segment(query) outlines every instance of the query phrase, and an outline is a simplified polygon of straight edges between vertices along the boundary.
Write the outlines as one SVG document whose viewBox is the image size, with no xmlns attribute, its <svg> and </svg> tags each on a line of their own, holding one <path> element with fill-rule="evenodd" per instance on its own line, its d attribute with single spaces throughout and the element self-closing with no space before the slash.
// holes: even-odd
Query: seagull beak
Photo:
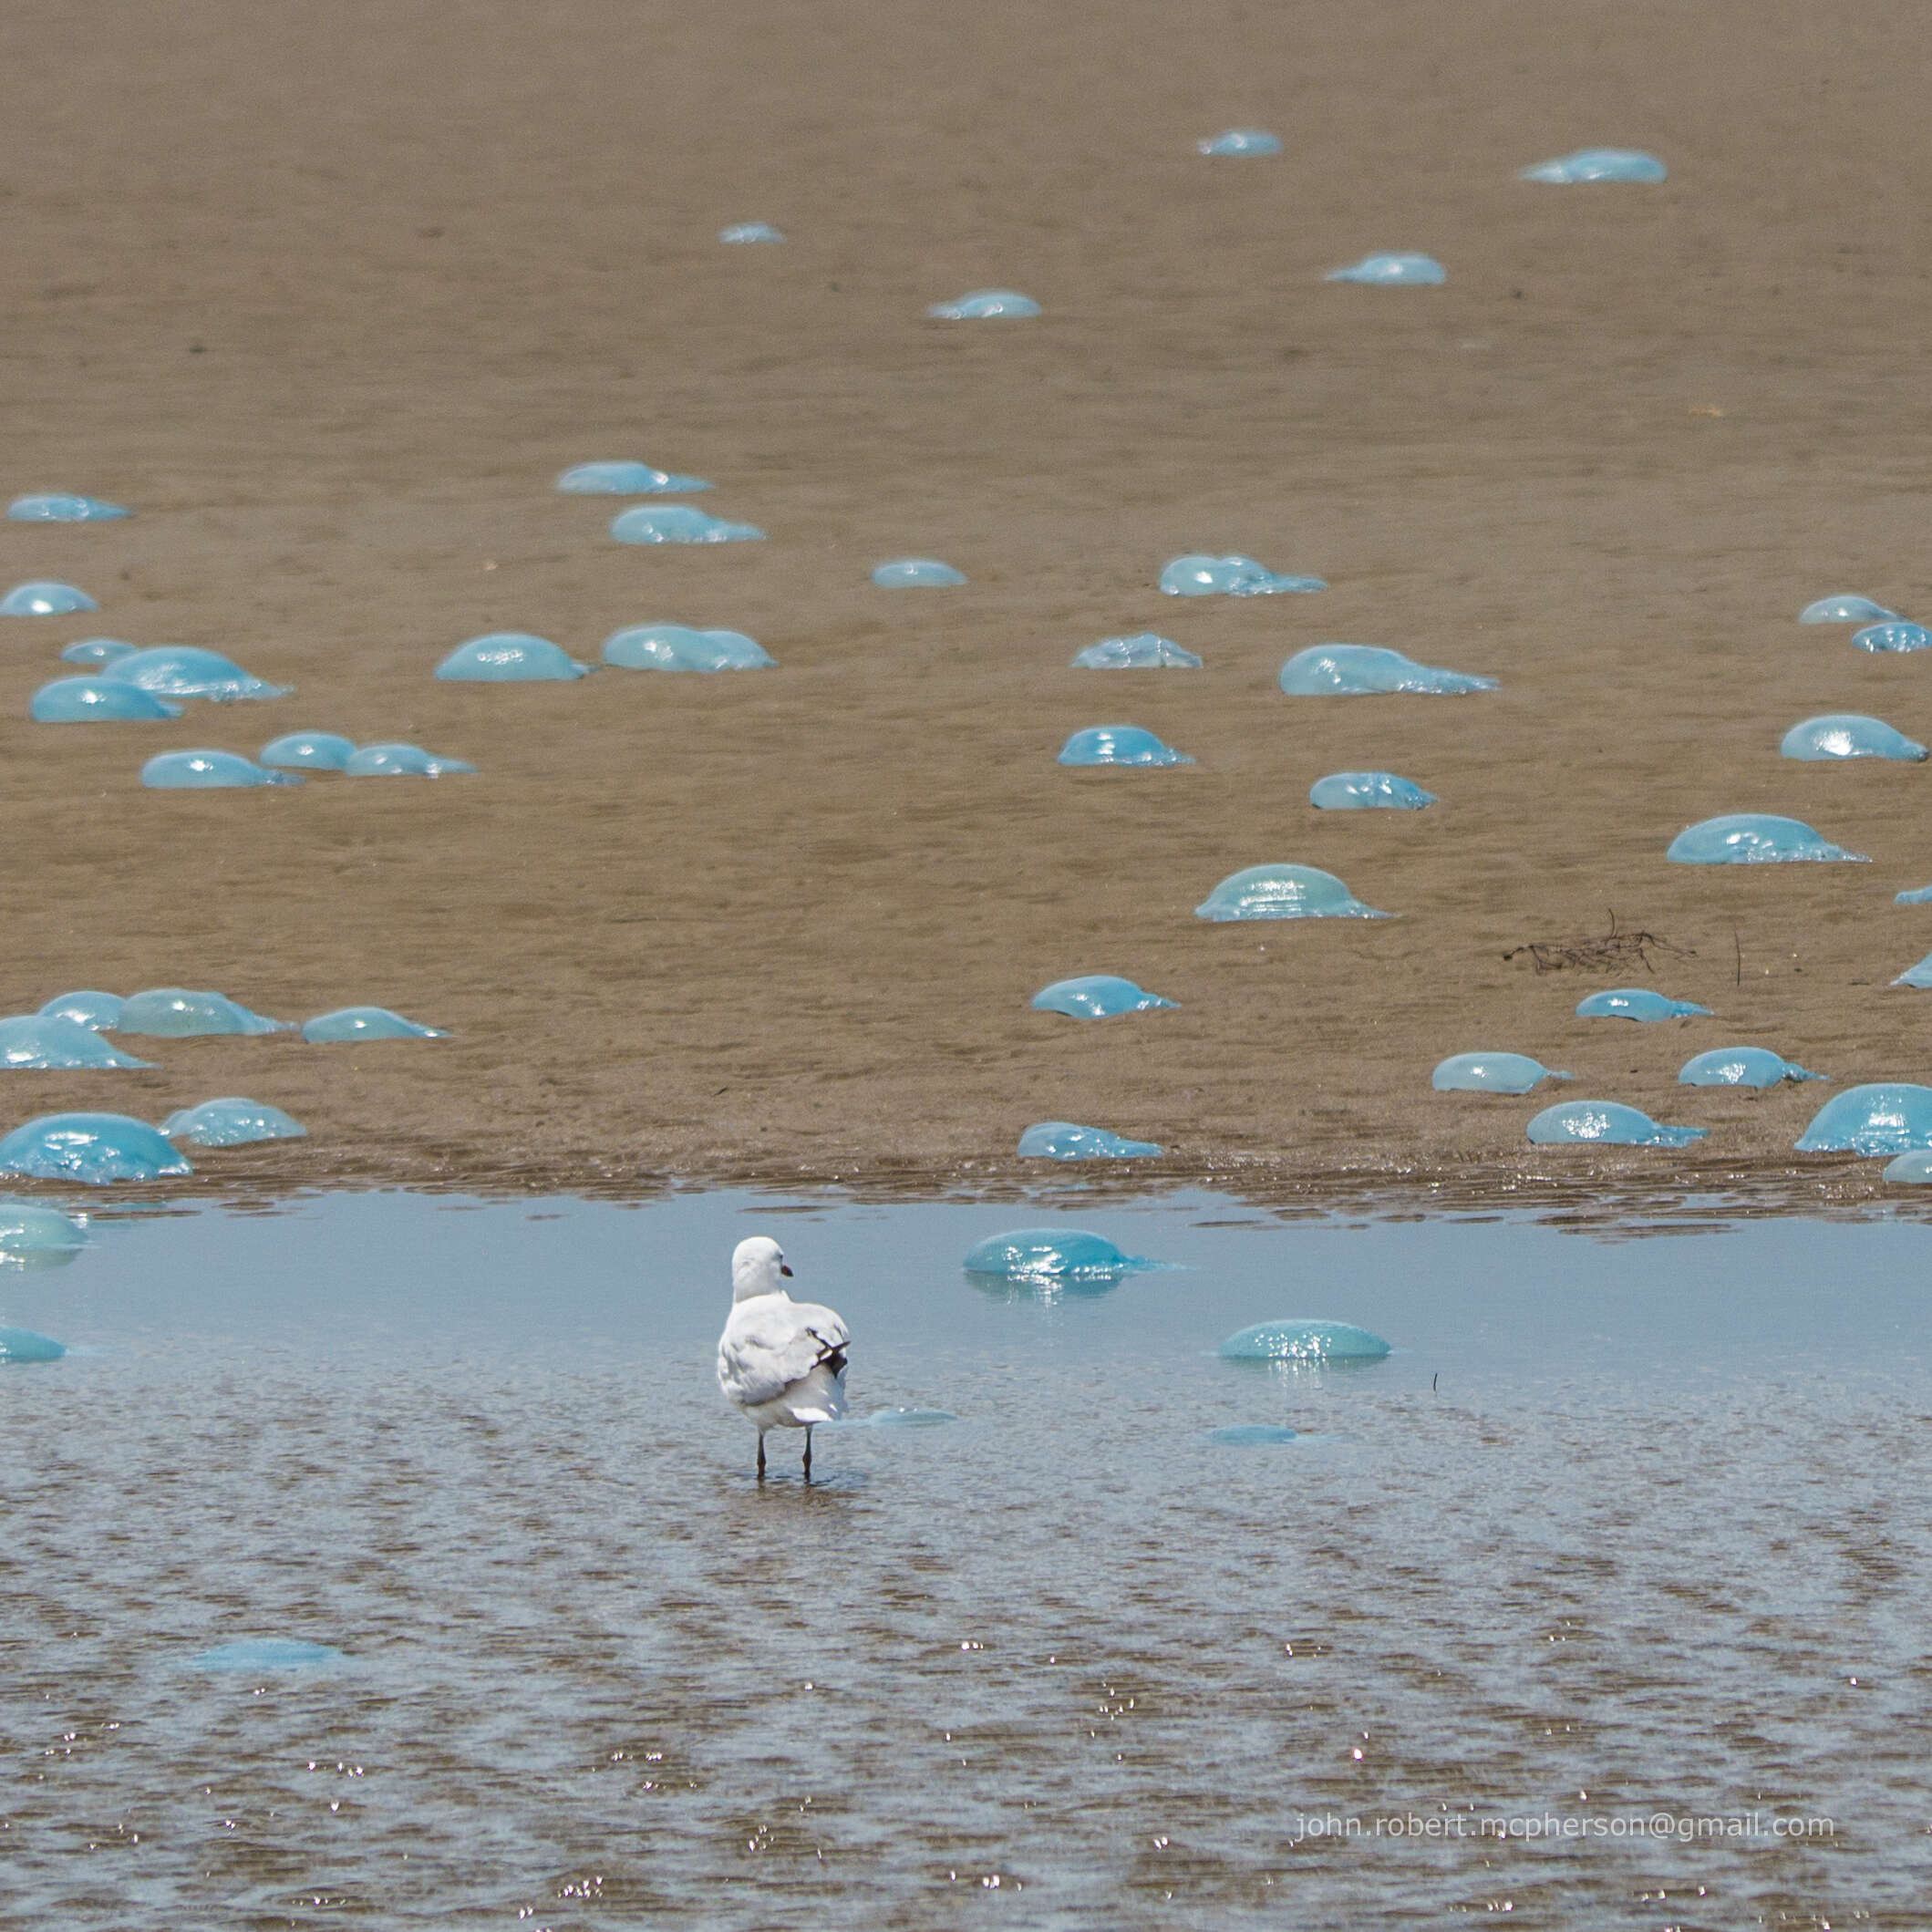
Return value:
<svg viewBox="0 0 1932 1932">
<path fill-rule="evenodd" d="M 789 1266 L 781 1261 L 780 1265 L 780 1274 L 786 1278 L 792 1278 L 793 1272 Z"/>
</svg>

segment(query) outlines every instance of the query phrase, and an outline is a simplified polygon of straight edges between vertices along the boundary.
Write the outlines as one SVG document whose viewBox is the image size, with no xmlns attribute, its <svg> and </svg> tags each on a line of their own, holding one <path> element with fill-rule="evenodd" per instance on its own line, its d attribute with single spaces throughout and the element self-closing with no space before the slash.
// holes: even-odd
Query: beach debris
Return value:
<svg viewBox="0 0 1932 1932">
<path fill-rule="evenodd" d="M 1327 775 L 1315 781 L 1308 793 L 1310 805 L 1319 810 L 1355 810 L 1372 809 L 1421 810 L 1439 801 L 1436 795 L 1427 792 L 1408 779 L 1386 771 L 1345 771 Z"/>
<path fill-rule="evenodd" d="M 1224 1359 L 1261 1361 L 1303 1365 L 1379 1361 L 1390 1356 L 1391 1344 L 1378 1335 L 1352 1324 L 1327 1319 L 1289 1318 L 1264 1322 L 1242 1329 L 1226 1338 L 1216 1352 Z"/>
<path fill-rule="evenodd" d="M 787 238 L 776 228 L 761 221 L 728 224 L 718 232 L 718 240 L 722 243 L 730 245 L 781 244 Z"/>
<path fill-rule="evenodd" d="M 200 748 L 159 754 L 146 761 L 141 770 L 140 783 L 149 789 L 226 789 L 295 785 L 304 781 L 300 773 L 266 770 L 242 755 L 214 749 Z"/>
<path fill-rule="evenodd" d="M 56 492 L 23 495 L 10 503 L 5 515 L 13 521 L 48 522 L 75 522 L 121 520 L 133 514 L 124 507 L 84 495 Z"/>
<path fill-rule="evenodd" d="M 88 1237 L 83 1225 L 59 1211 L 43 1204 L 0 1198 L 0 1265 L 19 1269 L 37 1269 L 67 1265 L 86 1246 Z"/>
<path fill-rule="evenodd" d="M 1081 1279 L 1112 1281 L 1126 1274 L 1146 1270 L 1157 1264 L 1125 1255 L 1109 1239 L 1089 1231 L 1071 1228 L 1024 1228 L 988 1236 L 971 1246 L 962 1264 L 967 1273 L 1020 1279 L 1052 1280 Z"/>
<path fill-rule="evenodd" d="M 1673 840 L 1665 855 L 1671 863 L 1718 864 L 1817 862 L 1869 863 L 1863 855 L 1854 853 L 1826 841 L 1813 828 L 1800 821 L 1764 813 L 1723 814 L 1687 828 Z"/>
<path fill-rule="evenodd" d="M 140 991 L 124 999 L 116 1029 L 132 1035 L 170 1038 L 216 1036 L 261 1037 L 294 1030 L 294 1023 L 279 1021 L 255 1013 L 219 992 L 167 987 Z"/>
<path fill-rule="evenodd" d="M 1813 601 L 1802 611 L 1797 620 L 1802 624 L 1824 625 L 1848 624 L 1868 625 L 1897 620 L 1899 615 L 1867 597 L 1855 594 L 1834 594 Z"/>
<path fill-rule="evenodd" d="M 0 1327 L 0 1364 L 8 1365 L 44 1362 L 60 1359 L 67 1352 L 65 1345 L 36 1331 L 12 1327 Z"/>
<path fill-rule="evenodd" d="M 307 1130 L 282 1110 L 242 1096 L 215 1098 L 168 1116 L 159 1130 L 169 1140 L 183 1140 L 203 1147 L 223 1147 L 273 1140 L 305 1137 Z"/>
<path fill-rule="evenodd" d="M 398 741 L 373 743 L 356 749 L 342 768 L 346 777 L 396 776 L 433 778 L 473 773 L 477 768 L 468 761 L 436 756 L 413 744 Z"/>
<path fill-rule="evenodd" d="M 36 722 L 147 721 L 172 719 L 181 715 L 181 706 L 161 699 L 138 686 L 104 676 L 63 677 L 41 686 L 29 703 L 29 717 Z"/>
<path fill-rule="evenodd" d="M 356 749 L 350 739 L 336 734 L 315 731 L 298 731 L 279 736 L 263 747 L 257 758 L 263 766 L 301 770 L 342 770 Z"/>
<path fill-rule="evenodd" d="M 1497 679 L 1418 664 L 1391 648 L 1330 642 L 1307 647 L 1286 658 L 1277 677 L 1280 689 L 1290 696 L 1413 694 L 1418 695 L 1458 695 L 1498 688 Z"/>
<path fill-rule="evenodd" d="M 1655 970 L 1651 952 L 1658 952 L 1679 957 L 1695 956 L 1695 949 L 1677 945 L 1646 930 L 1628 932 L 1620 930 L 1614 910 L 1609 911 L 1609 930 L 1600 935 L 1562 942 L 1534 942 L 1505 950 L 1501 956 L 1506 962 L 1527 955 L 1538 974 L 1571 968 L 1592 972 L 1616 970 L 1631 964 L 1640 964 L 1647 971 Z"/>
<path fill-rule="evenodd" d="M 1195 145 L 1200 155 L 1210 157 L 1265 157 L 1277 155 L 1282 152 L 1282 141 L 1267 129 L 1238 128 L 1224 130 L 1212 137 L 1202 139 Z"/>
<path fill-rule="evenodd" d="M 1081 649 L 1071 660 L 1071 667 L 1105 669 L 1126 668 L 1201 668 L 1204 660 L 1173 641 L 1150 632 L 1102 640 Z"/>
<path fill-rule="evenodd" d="M 1095 975 L 1076 976 L 1055 982 L 1038 991 L 1029 1003 L 1032 1008 L 1082 1019 L 1095 1019 L 1140 1011 L 1177 1008 L 1178 1003 L 1143 989 L 1131 980 L 1114 976 Z"/>
<path fill-rule="evenodd" d="M 0 1018 L 0 1069 L 104 1070 L 149 1068 L 150 1064 L 119 1051 L 95 1028 L 69 1017 L 39 1013 Z"/>
<path fill-rule="evenodd" d="M 1344 918 L 1379 919 L 1393 916 L 1371 908 L 1355 899 L 1340 878 L 1319 869 L 1291 863 L 1253 866 L 1225 877 L 1195 911 L 1195 916 L 1216 923 L 1259 919 Z"/>
<path fill-rule="evenodd" d="M 1371 253 L 1354 263 L 1327 273 L 1325 281 L 1378 285 L 1440 285 L 1446 282 L 1446 272 L 1440 263 L 1427 254 L 1410 253 Z"/>
<path fill-rule="evenodd" d="M 1531 1057 L 1512 1052 L 1468 1052 L 1445 1058 L 1433 1069 L 1431 1086 L 1438 1091 L 1484 1091 L 1517 1095 L 1528 1092 L 1545 1080 L 1570 1080 L 1571 1073 L 1548 1069 Z"/>
<path fill-rule="evenodd" d="M 954 300 L 931 305 L 925 312 L 929 318 L 945 320 L 1034 317 L 1041 313 L 1038 304 L 1023 294 L 1005 289 L 983 289 L 970 292 Z"/>
<path fill-rule="evenodd" d="M 36 580 L 19 584 L 0 598 L 0 615 L 17 616 L 57 615 L 98 609 L 97 602 L 77 587 L 54 581 Z"/>
<path fill-rule="evenodd" d="M 567 681 L 585 676 L 589 667 L 573 660 L 555 644 L 531 634 L 507 632 L 487 634 L 468 640 L 449 652 L 436 667 L 435 677 L 448 681 Z"/>
<path fill-rule="evenodd" d="M 75 641 L 64 646 L 58 656 L 63 662 L 95 668 L 101 667 L 134 654 L 138 646 L 121 640 L 98 638 Z"/>
<path fill-rule="evenodd" d="M 84 989 L 61 994 L 45 1003 L 38 1010 L 40 1016 L 68 1018 L 97 1031 L 118 1030 L 124 1002 L 118 996 L 89 989 Z"/>
<path fill-rule="evenodd" d="M 725 520 L 687 504 L 669 504 L 658 506 L 640 505 L 618 513 L 610 525 L 610 534 L 621 542 L 643 545 L 675 544 L 706 544 L 764 540 L 767 532 L 754 525 Z"/>
<path fill-rule="evenodd" d="M 1709 1015 L 1711 1009 L 1692 1002 L 1673 999 L 1648 987 L 1622 987 L 1596 992 L 1580 1000 L 1574 1011 L 1577 1018 L 1617 1018 L 1650 1024 L 1672 1018 Z"/>
<path fill-rule="evenodd" d="M 1878 1082 L 1849 1087 L 1823 1105 L 1793 1146 L 1799 1152 L 1850 1152 L 1867 1156 L 1894 1155 L 1915 1150 L 1932 1149 L 1932 1087 L 1906 1082 Z"/>
<path fill-rule="evenodd" d="M 576 464 L 558 476 L 554 488 L 565 493 L 640 495 L 690 494 L 710 490 L 713 485 L 702 479 L 665 471 L 637 460 L 597 460 Z"/>
<path fill-rule="evenodd" d="M 1799 1082 L 1825 1080 L 1830 1077 L 1811 1072 L 1769 1049 L 1750 1046 L 1710 1049 L 1689 1059 L 1679 1072 L 1679 1084 L 1710 1087 L 1722 1086 L 1770 1089 L 1784 1081 Z"/>
<path fill-rule="evenodd" d="M 300 1029 L 304 1040 L 311 1044 L 345 1043 L 407 1038 L 436 1038 L 449 1037 L 448 1030 L 421 1025 L 387 1008 L 371 1006 L 344 1007 L 304 1021 Z"/>
<path fill-rule="evenodd" d="M 1855 632 L 1850 641 L 1854 648 L 1871 653 L 1906 653 L 1932 647 L 1932 629 L 1914 622 L 1898 620 L 1869 625 Z"/>
<path fill-rule="evenodd" d="M 71 1112 L 47 1115 L 28 1121 L 0 1139 L 0 1173 L 101 1186 L 122 1181 L 142 1182 L 192 1173 L 191 1165 L 154 1127 L 130 1117 L 111 1113 Z"/>
<path fill-rule="evenodd" d="M 904 558 L 881 563 L 871 571 L 871 581 L 875 586 L 891 588 L 954 586 L 964 584 L 968 581 L 963 573 L 941 560 L 927 558 Z"/>
<path fill-rule="evenodd" d="M 775 661 L 750 636 L 728 629 L 704 630 L 666 623 L 633 626 L 615 632 L 604 644 L 602 655 L 605 665 L 626 668 L 704 673 L 771 667 Z"/>
<path fill-rule="evenodd" d="M 1668 178 L 1668 170 L 1663 162 L 1644 151 L 1606 148 L 1584 148 L 1564 156 L 1528 166 L 1519 170 L 1519 180 L 1555 184 L 1607 181 L 1658 182 Z"/>
<path fill-rule="evenodd" d="M 201 647 L 168 646 L 139 649 L 115 658 L 103 667 L 104 677 L 129 684 L 162 699 L 208 699 L 217 702 L 273 699 L 287 695 L 289 687 L 275 686 L 253 676 L 221 654 Z"/>
<path fill-rule="evenodd" d="M 1786 759 L 1813 761 L 1870 758 L 1905 761 L 1924 761 L 1927 756 L 1927 747 L 1906 738 L 1880 719 L 1858 714 L 1824 714 L 1802 721 L 1791 728 L 1781 741 L 1781 755 Z"/>
<path fill-rule="evenodd" d="M 1161 767 L 1193 764 L 1193 758 L 1169 746 L 1153 734 L 1131 725 L 1105 725 L 1085 728 L 1069 735 L 1058 756 L 1058 763 L 1066 766 L 1120 766 Z"/>
<path fill-rule="evenodd" d="M 1062 1162 L 1159 1156 L 1165 1151 L 1157 1143 L 1126 1139 L 1111 1131 L 1066 1121 L 1050 1121 L 1034 1123 L 1023 1131 L 1017 1149 L 1019 1158 L 1044 1158 Z"/>
<path fill-rule="evenodd" d="M 1583 1100 L 1562 1102 L 1545 1109 L 1532 1118 L 1525 1130 L 1527 1140 L 1535 1144 L 1596 1143 L 1613 1145 L 1685 1147 L 1704 1137 L 1708 1130 L 1659 1123 L 1636 1108 L 1607 1100 Z"/>
<path fill-rule="evenodd" d="M 1189 553 L 1172 559 L 1161 571 L 1158 586 L 1162 594 L 1181 596 L 1231 595 L 1239 597 L 1289 594 L 1313 594 L 1328 589 L 1327 582 L 1314 575 L 1277 574 L 1250 557 L 1238 554 L 1217 556 L 1205 553 Z"/>
</svg>

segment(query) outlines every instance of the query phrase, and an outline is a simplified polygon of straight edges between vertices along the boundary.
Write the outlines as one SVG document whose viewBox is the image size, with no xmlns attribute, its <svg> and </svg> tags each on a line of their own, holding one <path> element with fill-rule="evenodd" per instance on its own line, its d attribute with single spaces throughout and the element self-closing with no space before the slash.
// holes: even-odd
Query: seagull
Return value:
<svg viewBox="0 0 1932 1932">
<path fill-rule="evenodd" d="M 767 1236 L 752 1236 L 739 1244 L 732 1256 L 733 1307 L 718 1344 L 716 1373 L 723 1394 L 759 1431 L 757 1472 L 761 1481 L 766 1473 L 764 1433 L 774 1425 L 805 1429 L 803 1472 L 809 1482 L 811 1467 L 811 1428 L 844 1415 L 848 1333 L 844 1321 L 828 1307 L 791 1299 L 783 1284 L 793 1276 L 778 1242 Z"/>
</svg>

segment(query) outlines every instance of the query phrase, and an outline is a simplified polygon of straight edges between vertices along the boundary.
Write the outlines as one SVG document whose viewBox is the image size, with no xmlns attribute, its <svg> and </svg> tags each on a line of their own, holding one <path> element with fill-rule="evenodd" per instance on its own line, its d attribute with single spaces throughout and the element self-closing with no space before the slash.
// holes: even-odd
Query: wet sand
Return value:
<svg viewBox="0 0 1932 1932">
<path fill-rule="evenodd" d="M 1752 1040 L 1845 1081 L 1927 1076 L 1932 1003 L 1886 983 L 1932 946 L 1932 914 L 1890 898 L 1932 879 L 1931 768 L 1781 761 L 1782 731 L 1816 711 L 1862 710 L 1932 740 L 1932 659 L 1866 657 L 1795 612 L 1841 588 L 1927 614 L 1925 277 L 1915 254 L 1932 163 L 1914 142 L 1925 28 L 1909 6 L 1699 5 L 1086 6 L 338 7 L 308 14 L 222 3 L 147 10 L 23 4 L 6 15 L 5 487 L 85 490 L 140 511 L 107 527 L 0 524 L 0 576 L 68 578 L 99 597 L 98 616 L 0 621 L 0 878 L 8 912 L 5 1011 L 74 987 L 211 986 L 283 1018 L 373 1001 L 453 1029 L 449 1041 L 319 1050 L 291 1039 L 128 1043 L 157 1073 L 8 1076 L 5 1121 L 79 1105 L 144 1114 L 239 1091 L 294 1111 L 311 1141 L 203 1163 L 269 1184 L 346 1178 L 584 1188 L 746 1175 L 1003 1185 L 1028 1121 L 1069 1117 L 1166 1144 L 1132 1179 L 1208 1172 L 1253 1187 L 1595 1188 L 1666 1172 L 1809 1200 L 1870 1191 L 1872 1169 L 1789 1153 L 1824 1088 L 1736 1096 L 1674 1085 L 1692 1051 Z M 89 635 L 212 646 L 297 693 L 274 704 L 191 708 L 178 726 L 44 728 L 24 718 L 61 644 Z M 486 628 L 533 629 L 589 660 L 612 628 L 659 618 L 749 631 L 780 668 L 712 679 L 604 672 L 572 687 L 462 687 L 429 677 L 450 646 Z M 246 751 L 297 726 L 415 741 L 478 764 L 476 779 L 181 796 L 139 788 L 146 756 L 195 743 Z M 607 539 L 614 501 L 553 493 L 560 468 L 628 456 L 713 479 L 705 507 L 767 528 L 764 544 L 653 553 Z M 1651 1028 L 1570 1017 L 1602 979 L 1537 972 L 1509 948 L 1603 931 L 1611 916 L 1673 941 L 1654 983 L 1717 1017 Z M 1290 651 L 1338 637 L 1501 678 L 1497 693 L 1453 700 L 1289 701 L 1273 681 Z M 1226 873 L 1277 859 L 1334 870 L 1389 922 L 1213 926 L 1191 910 Z M 1795 814 L 1874 863 L 1708 871 L 1663 863 L 1684 823 L 1742 809 Z M 1712 1131 L 1690 1155 L 1527 1149 L 1524 1121 L 1560 1094 L 1617 1098 Z M 1162 562 L 1186 550 L 1239 551 L 1331 582 L 1322 596 L 1175 601 L 1153 590 Z M 1576 1073 L 1576 1086 L 1516 1100 L 1431 1094 L 1429 1069 L 1448 1052 L 1507 1046 Z M 1049 980 L 1105 970 L 1166 993 L 1181 1010 L 1087 1026 L 1028 1010 Z M 1516 168 L 1598 140 L 1652 149 L 1673 170 L 1662 187 L 1535 188 Z M 1074 728 L 1134 721 L 1199 759 L 1177 771 L 1069 773 L 1053 757 Z M 1400 770 L 1443 799 L 1426 814 L 1313 812 L 1309 781 L 1359 765 Z M 1203 655 L 1202 673 L 1105 675 L 1067 667 L 1096 638 L 1152 627 Z M 1434 291 L 1326 286 L 1322 271 L 1377 248 L 1429 250 L 1451 273 Z M 1038 322 L 945 325 L 925 305 L 988 284 L 1033 294 Z M 972 580 L 950 593 L 874 591 L 872 563 L 935 553 Z M 1285 136 L 1279 160 L 1204 161 L 1195 139 L 1245 122 Z M 725 222 L 778 224 L 783 248 L 719 247 Z"/>
</svg>

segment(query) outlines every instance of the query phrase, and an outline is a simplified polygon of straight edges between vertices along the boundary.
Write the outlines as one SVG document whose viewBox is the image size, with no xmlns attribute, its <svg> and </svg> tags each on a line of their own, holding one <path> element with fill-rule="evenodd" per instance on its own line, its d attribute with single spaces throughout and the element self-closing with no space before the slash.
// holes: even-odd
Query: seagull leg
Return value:
<svg viewBox="0 0 1932 1932">
<path fill-rule="evenodd" d="M 811 1467 L 811 1427 L 808 1425 L 805 1431 L 805 1440 L 803 1460 L 803 1473 L 805 1480 L 810 1481 Z"/>
<path fill-rule="evenodd" d="M 760 1431 L 758 1437 L 757 1475 L 761 1482 L 766 1476 L 766 1462 L 764 1431 Z"/>
</svg>

